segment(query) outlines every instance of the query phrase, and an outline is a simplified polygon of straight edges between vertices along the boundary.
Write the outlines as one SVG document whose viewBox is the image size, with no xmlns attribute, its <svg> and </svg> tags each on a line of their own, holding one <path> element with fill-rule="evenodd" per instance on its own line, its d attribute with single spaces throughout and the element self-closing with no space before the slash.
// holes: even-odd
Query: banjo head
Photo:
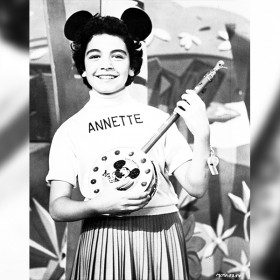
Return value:
<svg viewBox="0 0 280 280">
<path fill-rule="evenodd" d="M 117 148 L 109 151 L 99 157 L 93 164 L 88 176 L 88 188 L 90 197 L 93 198 L 97 196 L 105 187 L 110 187 L 110 184 L 118 183 L 121 186 L 117 189 L 120 191 L 125 191 L 129 189 L 137 189 L 141 188 L 150 191 L 150 195 L 153 196 L 156 190 L 158 180 L 155 166 L 145 153 L 140 150 L 125 147 L 123 148 Z M 126 178 L 130 178 L 130 183 L 122 185 L 121 182 L 128 179 Z"/>
</svg>

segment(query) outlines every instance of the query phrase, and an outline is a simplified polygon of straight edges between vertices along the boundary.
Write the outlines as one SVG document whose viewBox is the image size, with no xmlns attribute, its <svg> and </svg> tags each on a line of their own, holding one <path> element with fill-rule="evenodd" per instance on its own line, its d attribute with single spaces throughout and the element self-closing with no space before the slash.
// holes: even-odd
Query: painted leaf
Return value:
<svg viewBox="0 0 280 280">
<path fill-rule="evenodd" d="M 247 278 L 247 279 L 251 279 L 250 276 L 250 269 L 246 270 L 245 274 Z"/>
<path fill-rule="evenodd" d="M 54 220 L 53 220 L 48 212 L 33 198 L 34 203 L 37 211 L 43 224 L 46 231 L 51 241 L 57 255 L 59 258 L 59 249 L 57 235 L 55 224 Z"/>
<path fill-rule="evenodd" d="M 47 268 L 44 275 L 42 279 L 47 280 L 57 279 L 61 279 L 61 277 L 64 273 L 64 269 L 59 266 L 59 262 L 57 261 L 50 260 L 48 264 Z"/>
<path fill-rule="evenodd" d="M 82 79 L 82 77 L 78 74 L 74 74 L 74 78 L 80 80 L 78 79 Z"/>
<path fill-rule="evenodd" d="M 241 252 L 242 250 L 246 253 L 246 257 L 250 255 L 250 243 L 244 240 L 246 239 L 239 237 L 234 236 L 234 235 L 225 240 L 225 242 L 229 250 L 229 254 L 227 258 L 235 261 L 235 262 L 240 264 L 241 262 Z M 223 270 L 221 271 L 229 271 L 227 270 L 231 268 L 231 265 L 225 262 L 223 262 L 222 268 Z"/>
<path fill-rule="evenodd" d="M 243 249 L 241 252 L 241 262 L 244 266 L 245 265 L 248 263 L 248 260 L 245 252 L 244 251 Z"/>
<path fill-rule="evenodd" d="M 197 45 L 201 45 L 202 43 L 199 37 L 192 35 L 192 41 Z"/>
<path fill-rule="evenodd" d="M 61 248 L 60 259 L 59 258 L 60 262 L 60 266 L 65 269 L 66 269 L 66 262 L 67 246 L 67 232 L 68 234 L 67 228 L 69 227 L 66 227 L 64 232 L 61 244 Z"/>
<path fill-rule="evenodd" d="M 218 46 L 218 50 L 223 51 L 227 51 L 231 50 L 231 45 L 230 41 L 225 41 L 223 42 Z"/>
<path fill-rule="evenodd" d="M 180 46 L 186 48 L 184 49 L 189 50 L 191 47 L 193 43 L 192 36 L 191 34 L 184 32 L 183 32 L 178 35 L 179 39 L 180 38 L 179 42 Z"/>
<path fill-rule="evenodd" d="M 224 255 L 221 250 L 220 250 L 216 248 L 214 251 L 213 255 L 207 258 L 201 258 L 202 271 L 202 275 L 211 278 L 206 278 L 209 279 L 213 279 L 213 275 L 221 270 L 222 258 L 223 260 Z M 204 277 L 202 278 L 205 279 Z"/>
<path fill-rule="evenodd" d="M 179 42 L 180 46 L 184 47 L 185 45 L 190 43 L 192 40 L 190 36 L 186 36 L 182 38 L 181 38 Z"/>
<path fill-rule="evenodd" d="M 152 42 L 154 38 L 154 35 L 153 30 L 150 34 L 145 40 L 146 45 L 149 46 Z"/>
<path fill-rule="evenodd" d="M 30 59 L 33 60 L 37 60 L 41 58 L 48 53 L 49 49 L 48 51 L 48 47 L 41 47 L 37 49 L 35 49 L 30 51 Z"/>
<path fill-rule="evenodd" d="M 193 252 L 189 253 L 188 254 L 188 259 L 189 271 L 192 279 L 199 279 L 202 270 L 200 260 L 197 254 Z"/>
<path fill-rule="evenodd" d="M 182 189 L 182 190 L 179 195 L 179 197 L 178 208 L 181 209 L 188 205 L 191 202 L 195 200 L 196 200 L 198 199 L 194 197 L 189 195 L 187 192 Z"/>
<path fill-rule="evenodd" d="M 229 37 L 227 32 L 223 30 L 219 30 L 218 33 L 218 37 L 226 41 L 229 40 Z"/>
<path fill-rule="evenodd" d="M 228 195 L 230 198 L 236 210 L 238 210 L 245 214 L 246 214 L 247 210 L 245 205 L 242 199 L 241 198 L 236 196 L 236 195 L 229 193 Z"/>
<path fill-rule="evenodd" d="M 185 44 L 184 43 L 184 48 L 187 50 L 189 50 L 192 46 L 193 43 L 192 40 L 187 40 Z"/>
<path fill-rule="evenodd" d="M 217 235 L 219 238 L 222 234 L 223 229 L 224 225 L 224 220 L 221 214 L 219 214 L 217 222 L 216 231 L 217 231 Z"/>
<path fill-rule="evenodd" d="M 200 234 L 201 233 L 201 229 L 200 228 L 199 223 L 196 222 L 195 225 L 194 234 Z"/>
<path fill-rule="evenodd" d="M 183 221 L 183 230 L 185 238 L 185 240 L 186 242 L 190 240 L 194 232 L 195 224 L 195 222 L 194 215 L 190 215 L 187 219 Z"/>
<path fill-rule="evenodd" d="M 198 252 L 202 250 L 206 244 L 206 241 L 202 238 L 198 236 L 192 236 L 192 237 L 189 241 L 187 245 L 188 251 L 189 252 L 191 251 Z"/>
<path fill-rule="evenodd" d="M 30 247 L 32 247 L 37 250 L 53 258 L 57 259 L 57 256 L 47 249 L 42 246 L 36 242 L 32 240 L 30 240 Z"/>
<path fill-rule="evenodd" d="M 248 211 L 250 200 L 250 190 L 248 186 L 245 181 L 242 181 L 243 193 L 243 199 L 245 206 L 247 210 Z"/>
<path fill-rule="evenodd" d="M 154 33 L 154 36 L 164 41 L 169 41 L 171 40 L 171 36 L 170 35 L 166 30 L 159 28 L 155 28 L 153 29 Z"/>
<path fill-rule="evenodd" d="M 240 266 L 240 263 L 235 260 L 226 258 L 224 258 L 223 261 L 230 264 L 234 266 Z"/>
<path fill-rule="evenodd" d="M 235 230 L 236 229 L 236 225 L 228 229 L 223 233 L 222 238 L 223 239 L 225 239 L 231 236 Z"/>
<path fill-rule="evenodd" d="M 241 267 L 234 267 L 230 269 L 229 268 L 228 273 L 236 273 L 241 271 Z"/>
<path fill-rule="evenodd" d="M 186 32 L 182 32 L 178 34 L 178 38 L 180 38 L 180 39 L 187 36 L 190 36 L 190 34 Z"/>
<path fill-rule="evenodd" d="M 40 267 L 36 268 L 32 268 L 29 270 L 29 274 L 30 280 L 44 279 L 43 278 L 43 276 L 47 268 L 45 267 Z"/>
</svg>

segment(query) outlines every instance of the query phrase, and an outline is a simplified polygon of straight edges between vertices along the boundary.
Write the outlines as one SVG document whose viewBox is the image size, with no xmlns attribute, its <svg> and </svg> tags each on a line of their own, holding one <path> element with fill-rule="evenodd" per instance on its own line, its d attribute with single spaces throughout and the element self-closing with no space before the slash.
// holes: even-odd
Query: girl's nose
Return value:
<svg viewBox="0 0 280 280">
<path fill-rule="evenodd" d="M 113 69 L 113 66 L 110 58 L 103 58 L 101 62 L 100 67 L 103 71 L 104 69 L 107 70 Z"/>
</svg>

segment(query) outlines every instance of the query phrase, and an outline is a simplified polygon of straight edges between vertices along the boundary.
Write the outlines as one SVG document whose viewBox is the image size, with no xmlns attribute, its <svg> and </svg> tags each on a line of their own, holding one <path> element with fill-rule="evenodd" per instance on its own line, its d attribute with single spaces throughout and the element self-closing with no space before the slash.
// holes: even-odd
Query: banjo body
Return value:
<svg viewBox="0 0 280 280">
<path fill-rule="evenodd" d="M 141 150 L 133 148 L 122 147 L 120 148 L 116 148 L 109 151 L 100 156 L 93 164 L 88 179 L 90 192 L 93 197 L 97 196 L 104 188 L 110 186 L 110 184 L 116 184 L 121 186 L 116 188 L 120 191 L 124 191 L 131 189 L 141 188 L 145 190 L 149 191 L 151 197 L 155 194 L 158 183 L 158 178 L 155 166 L 152 160 L 150 160 L 149 156 Z M 122 181 L 128 181 L 130 182 L 122 185 Z"/>
</svg>

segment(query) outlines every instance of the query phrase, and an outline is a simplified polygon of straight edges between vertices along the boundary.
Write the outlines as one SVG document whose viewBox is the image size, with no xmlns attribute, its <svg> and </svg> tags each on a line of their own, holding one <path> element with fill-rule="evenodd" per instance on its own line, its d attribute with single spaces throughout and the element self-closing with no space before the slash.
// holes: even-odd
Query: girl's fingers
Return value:
<svg viewBox="0 0 280 280">
<path fill-rule="evenodd" d="M 130 213 L 134 211 L 136 211 L 142 208 L 150 202 L 148 201 L 146 201 L 140 204 L 130 205 L 126 206 L 124 210 L 123 211 L 127 212 L 131 212 Z"/>
<path fill-rule="evenodd" d="M 184 115 L 185 111 L 178 107 L 177 107 L 173 110 L 180 115 L 181 117 L 183 113 Z"/>
<path fill-rule="evenodd" d="M 149 192 L 145 191 L 143 193 L 142 189 L 140 192 L 135 192 L 135 190 L 130 190 L 132 191 L 127 191 L 127 199 L 132 200 L 138 200 L 145 199 L 149 196 Z"/>
<path fill-rule="evenodd" d="M 150 200 L 150 198 L 148 195 L 145 199 L 131 200 L 128 201 L 127 205 L 128 207 L 133 206 L 138 206 L 147 204 Z"/>
<path fill-rule="evenodd" d="M 196 95 L 195 91 L 190 89 L 188 89 L 184 92 L 186 92 L 186 94 L 191 95 L 193 94 Z"/>
<path fill-rule="evenodd" d="M 125 189 L 130 188 L 134 183 L 132 179 L 128 177 L 118 182 L 114 183 L 111 184 L 113 188 L 114 187 L 116 189 L 122 189 L 120 188 Z"/>
<path fill-rule="evenodd" d="M 192 90 L 189 91 L 191 92 L 187 91 L 190 93 L 184 94 L 182 95 L 181 98 L 189 103 L 193 105 L 198 104 L 196 105 L 203 106 L 204 108 L 205 104 L 199 96 Z"/>
<path fill-rule="evenodd" d="M 182 94 L 181 98 L 184 100 L 190 100 L 197 96 L 199 96 L 192 90 L 186 90 L 186 93 Z"/>
<path fill-rule="evenodd" d="M 190 105 L 191 104 L 186 101 L 183 101 L 181 100 L 177 102 L 177 107 L 178 107 L 184 111 L 188 109 L 188 105 L 189 107 Z"/>
</svg>

